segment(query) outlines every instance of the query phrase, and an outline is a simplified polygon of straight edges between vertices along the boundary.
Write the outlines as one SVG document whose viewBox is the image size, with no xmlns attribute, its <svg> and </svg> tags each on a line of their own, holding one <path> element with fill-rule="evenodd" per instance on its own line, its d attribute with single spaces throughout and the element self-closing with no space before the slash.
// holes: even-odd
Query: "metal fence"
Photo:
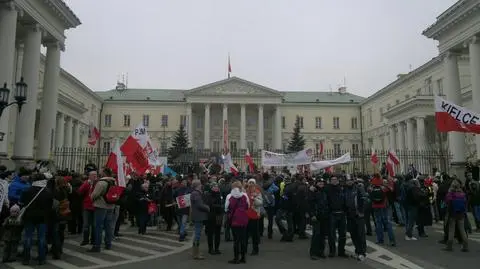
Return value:
<svg viewBox="0 0 480 269">
<path fill-rule="evenodd" d="M 105 166 L 111 149 L 90 148 L 56 148 L 53 155 L 53 160 L 57 169 L 81 172 L 87 163 L 95 163 L 99 167 Z M 413 164 L 421 173 L 431 173 L 434 168 L 443 171 L 448 172 L 450 160 L 450 154 L 438 151 L 426 150 L 406 150 L 395 152 L 400 160 L 400 165 L 396 167 L 397 173 L 407 172 L 409 164 Z M 175 172 L 182 173 L 194 172 L 198 170 L 201 163 L 212 161 L 219 163 L 221 162 L 221 153 L 202 149 L 189 149 L 188 151 L 178 153 L 174 160 L 169 160 L 169 164 Z M 349 173 L 358 172 L 372 172 L 373 168 L 370 161 L 371 151 L 358 151 L 325 149 L 323 154 L 314 154 L 313 161 L 324 160 L 331 160 L 339 157 L 349 151 L 352 159 L 351 163 L 336 166 L 335 170 L 344 170 Z M 240 151 L 231 152 L 232 160 L 240 170 L 244 171 L 248 165 L 245 160 L 245 150 L 238 150 Z M 250 154 L 256 165 L 261 167 L 261 150 L 251 150 Z M 388 151 L 376 151 L 380 163 L 386 162 Z M 166 154 L 159 154 L 166 157 Z"/>
</svg>

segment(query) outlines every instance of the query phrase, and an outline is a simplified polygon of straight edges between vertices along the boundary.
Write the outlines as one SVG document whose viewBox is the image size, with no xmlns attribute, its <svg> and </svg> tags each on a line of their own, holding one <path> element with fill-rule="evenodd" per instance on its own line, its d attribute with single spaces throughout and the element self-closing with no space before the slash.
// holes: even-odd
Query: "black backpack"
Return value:
<svg viewBox="0 0 480 269">
<path fill-rule="evenodd" d="M 381 186 L 375 185 L 374 185 L 370 194 L 370 200 L 374 203 L 379 203 L 383 202 L 385 198 L 385 194 Z"/>
</svg>

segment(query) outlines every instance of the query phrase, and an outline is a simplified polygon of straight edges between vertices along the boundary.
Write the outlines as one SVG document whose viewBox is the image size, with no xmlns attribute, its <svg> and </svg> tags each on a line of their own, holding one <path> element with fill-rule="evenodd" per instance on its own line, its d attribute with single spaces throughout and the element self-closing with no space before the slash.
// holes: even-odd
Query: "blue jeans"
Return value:
<svg viewBox="0 0 480 269">
<path fill-rule="evenodd" d="M 194 242 L 199 242 L 200 240 L 203 227 L 203 221 L 195 221 L 194 224 Z"/>
<path fill-rule="evenodd" d="M 30 255 L 30 251 L 32 246 L 33 234 L 35 229 L 37 230 L 38 242 L 38 257 L 40 261 L 44 261 L 46 257 L 46 235 L 47 225 L 45 224 L 39 224 L 25 223 L 24 230 L 25 230 L 24 247 L 24 257 L 29 259 Z"/>
<path fill-rule="evenodd" d="M 384 233 L 385 227 L 388 233 L 389 241 L 391 244 L 395 243 L 395 239 L 389 215 L 390 215 L 389 210 L 388 208 L 373 208 L 374 212 L 376 228 L 376 234 L 377 240 L 380 244 L 384 242 Z"/>
<path fill-rule="evenodd" d="M 477 206 L 473 206 L 473 210 L 472 210 L 474 217 L 477 222 L 480 222 L 480 205 L 475 205 Z"/>
<path fill-rule="evenodd" d="M 184 236 L 186 232 L 186 227 L 188 219 L 188 215 L 177 215 L 177 219 L 179 227 L 179 232 L 180 236 Z"/>
<path fill-rule="evenodd" d="M 408 206 L 407 209 L 408 213 L 407 214 L 406 233 L 406 236 L 409 237 L 413 237 L 413 229 L 415 225 L 417 219 L 418 211 L 417 207 L 413 206 Z"/>
<path fill-rule="evenodd" d="M 100 249 L 103 234 L 103 230 L 105 230 L 105 246 L 110 248 L 112 244 L 113 232 L 111 225 L 113 217 L 113 209 L 109 209 L 99 208 L 96 207 L 94 212 L 95 222 L 95 243 L 93 248 Z"/>
<path fill-rule="evenodd" d="M 405 211 L 403 206 L 398 202 L 394 202 L 395 209 L 399 224 L 403 225 L 407 224 L 406 223 L 404 216 L 405 218 Z"/>
</svg>

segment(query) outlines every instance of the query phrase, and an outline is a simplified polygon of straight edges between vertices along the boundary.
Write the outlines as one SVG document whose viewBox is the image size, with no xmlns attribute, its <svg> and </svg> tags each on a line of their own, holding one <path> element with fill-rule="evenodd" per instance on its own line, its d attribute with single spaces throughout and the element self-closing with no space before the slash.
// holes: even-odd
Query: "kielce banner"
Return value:
<svg viewBox="0 0 480 269">
<path fill-rule="evenodd" d="M 278 167 L 291 166 L 306 165 L 310 164 L 313 156 L 313 149 L 309 148 L 298 152 L 285 154 L 276 153 L 262 150 L 262 167 Z"/>
<path fill-rule="evenodd" d="M 351 161 L 351 157 L 349 152 L 336 159 L 332 160 L 327 160 L 312 162 L 310 165 L 310 170 L 313 171 L 327 168 L 333 166 L 341 164 L 348 163 Z"/>
<path fill-rule="evenodd" d="M 435 96 L 435 113 L 436 127 L 438 132 L 459 132 L 480 134 L 480 114 L 467 109 L 467 108 L 457 105 L 438 96 Z"/>
</svg>

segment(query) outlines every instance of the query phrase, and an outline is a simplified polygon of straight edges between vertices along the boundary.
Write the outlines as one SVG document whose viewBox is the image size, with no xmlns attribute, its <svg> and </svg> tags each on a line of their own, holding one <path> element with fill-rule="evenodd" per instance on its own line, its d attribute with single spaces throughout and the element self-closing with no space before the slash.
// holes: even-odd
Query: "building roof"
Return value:
<svg viewBox="0 0 480 269">
<path fill-rule="evenodd" d="M 125 88 L 109 90 L 95 93 L 107 102 L 143 101 L 166 102 L 183 102 L 186 100 L 186 96 L 196 92 L 196 89 L 202 89 L 219 83 L 238 82 L 247 83 L 256 87 L 260 87 L 264 90 L 273 91 L 277 92 L 282 95 L 285 103 L 358 103 L 362 102 L 365 98 L 346 92 L 341 93 L 336 91 L 322 92 L 296 91 L 278 91 L 235 77 L 234 77 L 216 82 L 192 89 L 187 90 L 177 89 L 145 89 Z"/>
</svg>

